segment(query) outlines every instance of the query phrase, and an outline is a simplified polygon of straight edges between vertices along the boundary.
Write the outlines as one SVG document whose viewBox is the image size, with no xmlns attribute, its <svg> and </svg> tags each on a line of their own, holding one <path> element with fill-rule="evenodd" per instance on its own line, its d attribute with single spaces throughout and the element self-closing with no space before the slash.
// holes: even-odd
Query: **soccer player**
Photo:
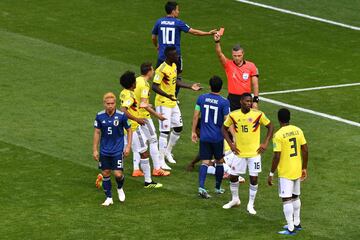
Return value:
<svg viewBox="0 0 360 240">
<path fill-rule="evenodd" d="M 102 171 L 103 181 L 102 185 L 107 199 L 102 204 L 104 207 L 113 204 L 111 189 L 111 171 L 113 171 L 117 184 L 117 191 L 120 202 L 125 202 L 125 194 L 123 188 L 124 181 L 123 168 L 123 157 L 129 154 L 132 141 L 132 132 L 127 120 L 128 120 L 124 113 L 116 109 L 116 96 L 110 92 L 103 95 L 103 102 L 105 110 L 98 112 L 95 119 L 94 126 L 93 149 L 93 156 L 96 161 L 100 161 L 99 166 Z M 127 132 L 127 141 L 128 143 L 124 150 L 124 128 Z M 98 152 L 100 142 L 100 154 Z"/>
<path fill-rule="evenodd" d="M 221 184 L 224 172 L 223 162 L 224 138 L 221 132 L 221 128 L 226 117 L 229 113 L 229 101 L 221 96 L 219 95 L 222 88 L 222 82 L 221 78 L 217 76 L 213 76 L 209 82 L 211 92 L 198 97 L 193 116 L 192 131 L 192 141 L 196 143 L 198 140 L 198 136 L 196 132 L 199 117 L 201 114 L 200 143 L 200 159 L 202 163 L 199 170 L 199 185 L 198 192 L 199 196 L 206 199 L 211 197 L 205 188 L 205 183 L 208 167 L 213 156 L 214 156 L 216 165 L 215 178 L 216 178 L 215 193 L 220 194 L 224 193 L 226 191 L 221 188 Z"/>
<path fill-rule="evenodd" d="M 173 1 L 168 1 L 165 6 L 166 16 L 157 20 L 153 28 L 152 33 L 152 41 L 155 47 L 158 51 L 158 58 L 156 68 L 160 66 L 165 60 L 165 50 L 167 46 L 175 46 L 178 54 L 178 58 L 176 62 L 177 66 L 178 76 L 179 80 L 181 80 L 180 74 L 183 70 L 182 66 L 181 49 L 180 45 L 181 41 L 181 32 L 189 33 L 193 35 L 200 36 L 212 35 L 216 33 L 216 29 L 207 32 L 195 29 L 190 27 L 185 23 L 178 18 L 179 14 L 179 5 Z M 176 96 L 179 90 L 178 87 L 176 90 Z"/>
<path fill-rule="evenodd" d="M 241 109 L 231 112 L 224 123 L 222 130 L 223 134 L 231 149 L 236 155 L 232 162 L 230 177 L 230 188 L 232 195 L 232 200 L 223 206 L 224 209 L 228 209 L 232 207 L 240 204 L 239 194 L 238 191 L 239 186 L 238 175 L 246 173 L 246 168 L 248 167 L 250 179 L 249 194 L 249 201 L 247 205 L 247 210 L 250 214 L 255 215 L 254 203 L 258 188 L 258 175 L 261 171 L 261 154 L 266 150 L 273 133 L 273 125 L 263 112 L 251 108 L 252 102 L 252 97 L 250 93 L 244 93 L 241 97 Z M 267 133 L 263 143 L 260 143 L 260 125 L 264 125 L 267 129 Z M 235 132 L 235 144 L 231 139 L 228 132 L 228 128 L 233 125 L 234 126 Z"/>
<path fill-rule="evenodd" d="M 257 109 L 259 100 L 259 92 L 258 79 L 259 75 L 258 70 L 254 63 L 251 62 L 244 59 L 244 49 L 239 45 L 235 45 L 232 50 L 232 60 L 228 59 L 223 53 L 221 49 L 220 40 L 221 36 L 218 34 L 214 34 L 215 46 L 216 53 L 226 73 L 228 84 L 228 100 L 230 101 L 230 105 L 231 111 L 235 110 L 240 109 L 240 98 L 243 93 L 253 93 L 253 103 L 252 107 Z"/>
<path fill-rule="evenodd" d="M 149 160 L 149 153 L 147 149 L 146 141 L 146 137 L 143 132 L 139 125 L 145 125 L 147 121 L 139 116 L 139 104 L 136 100 L 134 92 L 136 85 L 136 80 L 134 72 L 126 71 L 120 78 L 120 84 L 124 89 L 120 92 L 121 107 L 121 111 L 123 111 L 130 120 L 133 137 L 132 138 L 132 148 L 133 152 L 140 154 L 140 164 L 143 171 L 145 180 L 144 187 L 147 188 L 158 188 L 162 187 L 162 184 L 153 182 L 151 176 L 151 172 Z"/>
<path fill-rule="evenodd" d="M 149 103 L 150 91 L 150 86 L 148 81 L 153 78 L 154 70 L 151 63 L 144 63 L 140 66 L 141 76 L 136 78 L 136 87 L 134 90 L 136 101 L 140 103 L 139 107 L 139 117 L 145 119 L 145 124 L 140 126 L 145 135 L 150 146 L 150 154 L 153 161 L 153 169 L 152 176 L 169 176 L 171 172 L 166 171 L 161 168 L 162 167 L 169 169 L 170 167 L 166 165 L 164 160 L 162 164 L 160 161 L 157 136 L 155 128 L 152 120 L 149 114 L 151 114 L 157 118 L 161 121 L 165 120 L 165 118 L 154 110 Z"/>
<path fill-rule="evenodd" d="M 283 211 L 287 224 L 279 234 L 290 235 L 294 235 L 296 230 L 301 230 L 302 228 L 300 224 L 300 212 L 301 202 L 299 197 L 300 195 L 300 183 L 307 178 L 308 148 L 304 135 L 301 129 L 295 126 L 290 124 L 290 110 L 283 108 L 278 111 L 278 118 L 280 125 L 280 129 L 275 134 L 273 138 L 273 148 L 274 153 L 273 157 L 271 170 L 268 179 L 268 183 L 271 187 L 273 184 L 272 180 L 276 169 L 278 170 L 279 184 L 279 197 L 282 198 L 283 206 Z"/>
<path fill-rule="evenodd" d="M 159 144 L 160 158 L 162 162 L 165 156 L 170 163 L 176 163 L 172 155 L 172 150 L 179 138 L 181 133 L 183 124 L 182 122 L 180 109 L 179 109 L 175 95 L 175 87 L 178 86 L 178 87 L 191 89 L 198 92 L 201 88 L 199 83 L 187 84 L 182 81 L 177 80 L 177 70 L 176 63 L 178 56 L 175 46 L 170 46 L 165 49 L 166 59 L 156 70 L 152 86 L 153 91 L 156 92 L 155 103 L 156 111 L 167 119 L 163 121 L 159 121 L 159 127 L 160 131 Z M 169 142 L 167 141 L 170 134 Z"/>
</svg>

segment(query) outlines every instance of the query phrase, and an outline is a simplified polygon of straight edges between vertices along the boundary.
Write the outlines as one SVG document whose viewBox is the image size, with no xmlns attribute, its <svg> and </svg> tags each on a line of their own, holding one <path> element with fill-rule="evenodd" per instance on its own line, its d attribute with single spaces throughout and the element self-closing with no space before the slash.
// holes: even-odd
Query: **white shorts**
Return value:
<svg viewBox="0 0 360 240">
<path fill-rule="evenodd" d="M 181 127 L 183 126 L 181 113 L 179 108 L 177 104 L 174 108 L 171 108 L 163 106 L 158 106 L 156 107 L 156 111 L 161 114 L 167 119 L 163 121 L 160 121 L 159 119 L 159 131 L 162 132 L 169 132 L 172 128 L 177 127 Z"/>
<path fill-rule="evenodd" d="M 146 139 L 151 143 L 152 142 L 156 142 L 157 140 L 157 135 L 155 127 L 153 122 L 151 118 L 147 118 L 146 121 L 145 125 L 140 125 L 141 130 L 142 130 L 145 135 Z"/>
<path fill-rule="evenodd" d="M 279 192 L 279 197 L 282 198 L 288 198 L 292 197 L 293 194 L 299 196 L 300 194 L 300 178 L 293 180 L 292 180 L 285 178 L 279 178 L 278 188 Z"/>
<path fill-rule="evenodd" d="M 250 176 L 258 176 L 258 173 L 262 172 L 261 171 L 261 155 L 258 155 L 254 157 L 248 158 L 241 158 L 235 155 L 232 161 L 230 174 L 235 176 L 239 176 L 241 174 L 245 174 L 246 172 L 247 167 L 248 167 Z"/>
<path fill-rule="evenodd" d="M 231 151 L 227 151 L 226 153 L 225 151 L 224 158 L 223 156 L 226 166 L 227 164 L 230 168 L 231 167 L 233 160 L 233 159 L 235 156 L 235 154 Z"/>
<path fill-rule="evenodd" d="M 147 139 L 144 133 L 139 126 L 134 132 L 133 130 L 132 139 L 132 145 L 131 147 L 133 152 L 142 153 L 144 153 L 147 149 L 147 145 L 146 143 Z M 127 145 L 127 135 L 125 135 L 124 138 L 124 145 Z"/>
</svg>

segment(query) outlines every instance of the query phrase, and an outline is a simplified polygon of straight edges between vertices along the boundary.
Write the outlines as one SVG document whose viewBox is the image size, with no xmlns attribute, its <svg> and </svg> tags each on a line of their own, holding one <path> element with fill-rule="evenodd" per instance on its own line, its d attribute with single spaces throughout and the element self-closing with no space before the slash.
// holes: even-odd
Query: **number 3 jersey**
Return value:
<svg viewBox="0 0 360 240">
<path fill-rule="evenodd" d="M 208 93 L 209 94 L 204 94 L 199 97 L 196 104 L 195 109 L 201 112 L 200 139 L 202 141 L 215 143 L 218 142 L 223 141 L 224 138 L 221 131 L 222 126 L 224 122 L 225 118 L 229 113 L 229 101 L 221 96 L 216 94 Z"/>
<path fill-rule="evenodd" d="M 300 178 L 302 174 L 301 146 L 307 143 L 303 133 L 301 129 L 293 125 L 282 126 L 274 135 L 273 140 L 273 152 L 280 152 L 280 161 L 278 167 L 278 176 L 283 178 L 292 179 L 292 180 Z"/>
<path fill-rule="evenodd" d="M 270 121 L 263 112 L 255 109 L 250 109 L 249 113 L 243 113 L 240 109 L 230 113 L 224 123 L 225 127 L 229 127 L 234 124 L 236 142 L 236 146 L 240 152 L 239 157 L 245 158 L 254 157 L 258 155 L 257 151 L 260 145 L 260 125 L 265 125 L 263 126 L 269 125 Z"/>
<path fill-rule="evenodd" d="M 100 148 L 100 155 L 105 156 L 115 156 L 119 155 L 123 152 L 124 144 L 124 129 L 130 128 L 130 125 L 128 123 L 128 119 L 124 113 L 118 110 L 116 110 L 112 116 L 109 115 L 104 111 L 97 113 L 94 124 L 94 128 L 100 129 L 101 133 Z"/>
</svg>

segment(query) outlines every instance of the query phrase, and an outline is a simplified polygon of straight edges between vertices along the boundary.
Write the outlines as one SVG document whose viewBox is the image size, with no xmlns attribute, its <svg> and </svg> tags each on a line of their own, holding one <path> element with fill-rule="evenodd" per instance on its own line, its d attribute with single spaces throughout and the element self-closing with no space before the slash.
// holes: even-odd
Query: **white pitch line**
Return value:
<svg viewBox="0 0 360 240">
<path fill-rule="evenodd" d="M 263 4 L 250 1 L 246 0 L 235 0 L 235 1 L 248 4 L 253 5 L 260 7 L 277 11 L 301 17 L 318 21 L 330 24 L 335 25 L 346 28 L 359 31 L 360 29 L 360 27 L 355 26 L 342 23 L 329 20 L 300 13 L 291 11 L 289 10 L 279 8 Z"/>
<path fill-rule="evenodd" d="M 276 91 L 260 93 L 260 95 L 267 95 L 278 94 L 294 92 L 301 92 L 306 91 L 319 90 L 324 89 L 337 88 L 344 87 L 355 86 L 360 85 L 360 82 L 356 83 L 344 84 L 334 85 L 324 86 L 316 87 L 306 88 L 296 89 L 284 90 L 280 91 Z"/>
<path fill-rule="evenodd" d="M 356 122 L 341 118 L 336 116 L 323 113 L 300 107 L 292 105 L 263 97 L 262 96 L 261 101 L 262 101 L 285 107 L 303 112 L 304 112 L 319 116 L 333 120 L 340 122 L 342 122 L 353 126 L 360 127 L 360 123 Z"/>
</svg>

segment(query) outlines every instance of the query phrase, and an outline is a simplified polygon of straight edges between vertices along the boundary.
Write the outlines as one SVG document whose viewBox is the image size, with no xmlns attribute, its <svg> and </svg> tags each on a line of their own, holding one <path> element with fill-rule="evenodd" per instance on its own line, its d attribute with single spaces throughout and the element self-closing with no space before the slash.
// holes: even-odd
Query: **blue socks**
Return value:
<svg viewBox="0 0 360 240">
<path fill-rule="evenodd" d="M 206 178 L 208 166 L 209 165 L 203 164 L 200 166 L 199 173 L 199 187 L 201 188 L 205 188 L 204 186 Z"/>
<path fill-rule="evenodd" d="M 111 190 L 112 185 L 111 184 L 111 178 L 109 177 L 104 177 L 103 180 L 103 185 L 102 183 L 104 191 L 104 192 L 107 198 L 111 198 L 112 197 Z"/>
<path fill-rule="evenodd" d="M 216 184 L 215 188 L 218 189 L 220 189 L 224 173 L 224 169 L 223 164 L 217 164 L 216 167 L 215 174 Z"/>
<path fill-rule="evenodd" d="M 115 178 L 117 183 L 117 188 L 120 189 L 123 187 L 125 176 L 123 175 L 119 178 Z"/>
</svg>

